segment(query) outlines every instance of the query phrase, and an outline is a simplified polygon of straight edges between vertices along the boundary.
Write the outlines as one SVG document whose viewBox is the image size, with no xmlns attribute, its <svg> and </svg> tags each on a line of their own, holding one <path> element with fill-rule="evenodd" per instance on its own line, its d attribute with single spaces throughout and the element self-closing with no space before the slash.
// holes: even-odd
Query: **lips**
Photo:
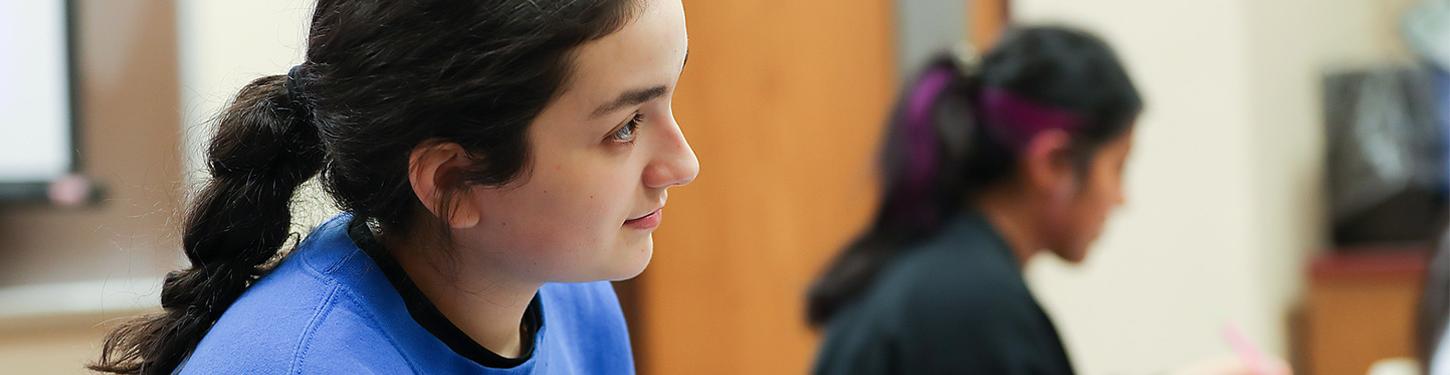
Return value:
<svg viewBox="0 0 1450 375">
<path fill-rule="evenodd" d="M 662 210 L 662 208 L 658 208 L 639 216 L 632 218 L 626 220 L 626 222 L 639 220 L 645 218 L 658 212 Z"/>
<path fill-rule="evenodd" d="M 652 229 L 658 226 L 662 218 L 662 207 L 644 215 L 624 221 L 624 226 L 644 230 Z"/>
</svg>

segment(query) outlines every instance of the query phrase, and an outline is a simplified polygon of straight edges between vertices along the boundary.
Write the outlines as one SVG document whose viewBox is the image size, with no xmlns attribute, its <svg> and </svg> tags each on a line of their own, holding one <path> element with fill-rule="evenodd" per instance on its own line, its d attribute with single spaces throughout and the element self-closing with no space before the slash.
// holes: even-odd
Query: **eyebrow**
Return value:
<svg viewBox="0 0 1450 375">
<path fill-rule="evenodd" d="M 638 89 L 626 91 L 613 100 L 601 106 L 594 110 L 590 117 L 595 118 L 618 110 L 625 107 L 641 104 L 662 96 L 667 93 L 668 89 L 665 85 L 660 85 L 643 89 Z"/>
<path fill-rule="evenodd" d="M 664 95 L 668 91 L 668 87 L 661 85 L 650 87 L 650 88 L 627 91 L 618 96 L 616 99 L 599 107 L 591 113 L 590 118 L 596 118 L 613 112 L 625 107 L 636 105 L 649 101 Z M 687 49 L 682 66 L 682 70 L 688 63 L 690 53 Z"/>
</svg>

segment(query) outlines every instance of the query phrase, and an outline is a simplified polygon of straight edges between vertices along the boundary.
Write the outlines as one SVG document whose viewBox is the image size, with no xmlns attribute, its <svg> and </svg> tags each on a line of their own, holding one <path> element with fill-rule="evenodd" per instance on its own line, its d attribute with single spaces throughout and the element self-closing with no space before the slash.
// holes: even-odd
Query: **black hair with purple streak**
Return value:
<svg viewBox="0 0 1450 375">
<path fill-rule="evenodd" d="M 812 285 L 807 296 L 807 319 L 813 326 L 823 325 L 867 288 L 881 269 L 913 244 L 937 234 L 952 217 L 967 210 L 967 201 L 981 191 L 1013 177 L 1021 148 L 1037 134 L 1053 128 L 1069 133 L 1071 159 L 1082 174 L 1102 145 L 1128 132 L 1142 108 L 1141 97 L 1114 53 L 1103 41 L 1083 31 L 1051 26 L 1013 29 L 976 65 L 947 52 L 932 60 L 905 93 L 887 129 L 881 157 L 881 202 L 869 229 L 844 249 Z"/>
</svg>

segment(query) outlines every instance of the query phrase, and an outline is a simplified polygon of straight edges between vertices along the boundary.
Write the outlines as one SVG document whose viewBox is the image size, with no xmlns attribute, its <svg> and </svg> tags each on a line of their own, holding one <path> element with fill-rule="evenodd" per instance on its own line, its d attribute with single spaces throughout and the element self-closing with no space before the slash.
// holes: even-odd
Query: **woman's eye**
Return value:
<svg viewBox="0 0 1450 375">
<path fill-rule="evenodd" d="M 644 119 L 643 114 L 636 113 L 630 120 L 615 130 L 609 137 L 611 141 L 623 143 L 632 143 L 635 139 L 639 127 Z"/>
</svg>

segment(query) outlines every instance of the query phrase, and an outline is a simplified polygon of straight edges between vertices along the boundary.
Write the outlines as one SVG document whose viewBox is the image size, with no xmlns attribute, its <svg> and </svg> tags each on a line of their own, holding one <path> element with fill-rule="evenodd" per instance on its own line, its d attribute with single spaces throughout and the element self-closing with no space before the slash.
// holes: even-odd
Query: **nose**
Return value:
<svg viewBox="0 0 1450 375">
<path fill-rule="evenodd" d="M 677 123 L 671 116 L 670 125 L 664 128 L 670 129 L 668 134 L 662 134 L 660 146 L 656 150 L 656 155 L 644 171 L 643 181 L 646 187 L 654 189 L 662 189 L 677 186 L 687 185 L 695 179 L 699 171 L 699 163 L 697 158 L 684 136 Z"/>
</svg>

